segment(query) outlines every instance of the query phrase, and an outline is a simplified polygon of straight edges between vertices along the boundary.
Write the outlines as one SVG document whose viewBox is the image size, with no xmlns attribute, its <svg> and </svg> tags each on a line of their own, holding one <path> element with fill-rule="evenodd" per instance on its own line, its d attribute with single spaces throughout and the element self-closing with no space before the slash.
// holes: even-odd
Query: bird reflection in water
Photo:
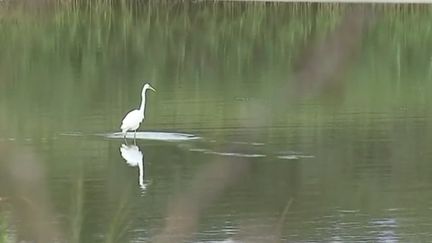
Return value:
<svg viewBox="0 0 432 243">
<path fill-rule="evenodd" d="M 144 159 L 143 154 L 140 150 L 138 146 L 134 145 L 121 144 L 120 151 L 121 155 L 128 165 L 134 167 L 138 166 L 139 172 L 139 185 L 141 189 L 145 190 L 147 186 L 144 182 Z"/>
</svg>

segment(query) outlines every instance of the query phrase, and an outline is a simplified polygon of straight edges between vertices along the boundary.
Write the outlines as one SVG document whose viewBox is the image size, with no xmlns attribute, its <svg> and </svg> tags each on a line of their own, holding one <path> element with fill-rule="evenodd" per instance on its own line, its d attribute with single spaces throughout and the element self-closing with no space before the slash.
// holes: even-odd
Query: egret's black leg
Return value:
<svg viewBox="0 0 432 243">
<path fill-rule="evenodd" d="M 134 132 L 134 139 L 133 142 L 134 140 L 134 145 L 136 145 L 136 129 Z"/>
<path fill-rule="evenodd" d="M 127 130 L 124 134 L 124 140 L 126 144 L 127 145 L 128 145 L 126 137 L 127 133 Z"/>
</svg>

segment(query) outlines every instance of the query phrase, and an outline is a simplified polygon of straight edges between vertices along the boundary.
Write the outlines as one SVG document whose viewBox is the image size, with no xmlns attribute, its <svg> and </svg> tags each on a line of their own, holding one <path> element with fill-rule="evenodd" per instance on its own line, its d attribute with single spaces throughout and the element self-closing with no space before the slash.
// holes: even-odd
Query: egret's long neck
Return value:
<svg viewBox="0 0 432 243">
<path fill-rule="evenodd" d="M 143 114 L 144 114 L 145 104 L 146 101 L 145 90 L 142 94 L 142 99 L 139 111 Z"/>
</svg>

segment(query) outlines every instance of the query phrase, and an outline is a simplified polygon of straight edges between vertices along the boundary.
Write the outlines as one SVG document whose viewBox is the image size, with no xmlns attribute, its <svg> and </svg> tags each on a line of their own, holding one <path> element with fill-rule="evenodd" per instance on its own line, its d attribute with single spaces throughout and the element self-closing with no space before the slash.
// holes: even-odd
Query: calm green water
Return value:
<svg viewBox="0 0 432 243">
<path fill-rule="evenodd" d="M 131 5 L 126 1 L 96 1 L 86 4 L 26 3 L 5 1 L 0 7 L 0 242 L 103 242 L 426 242 L 432 238 L 432 109 L 432 8 L 428 6 L 342 5 L 225 3 L 135 3 Z M 147 94 L 146 118 L 135 143 L 129 138 L 127 147 L 124 140 L 116 136 L 123 116 L 130 110 L 139 106 L 141 87 L 148 81 L 158 92 Z"/>
</svg>

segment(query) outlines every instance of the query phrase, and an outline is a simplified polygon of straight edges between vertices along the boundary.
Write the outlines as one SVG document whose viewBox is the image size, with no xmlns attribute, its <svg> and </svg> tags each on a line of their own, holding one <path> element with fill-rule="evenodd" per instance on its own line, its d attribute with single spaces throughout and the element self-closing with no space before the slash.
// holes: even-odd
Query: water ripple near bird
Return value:
<svg viewBox="0 0 432 243">
<path fill-rule="evenodd" d="M 301 152 L 290 151 L 275 153 L 262 153 L 257 152 L 249 153 L 226 151 L 214 151 L 213 149 L 205 147 L 199 147 L 200 145 L 196 144 L 182 143 L 180 142 L 194 141 L 201 141 L 205 143 L 219 142 L 215 140 L 209 140 L 194 134 L 173 132 L 161 132 L 150 131 L 146 132 L 138 132 L 135 134 L 132 132 L 128 132 L 125 139 L 147 140 L 171 142 L 179 142 L 181 147 L 192 152 L 197 152 L 205 154 L 222 156 L 235 157 L 260 158 L 265 157 L 270 157 L 285 160 L 291 160 L 312 159 L 316 156 L 301 153 Z M 265 143 L 238 141 L 223 141 L 227 144 L 234 144 L 241 145 L 252 148 L 257 146 L 260 147 L 265 145 Z M 124 134 L 120 132 L 114 132 L 112 133 L 95 134 L 95 135 L 113 139 L 124 139 Z M 63 133 L 64 136 L 85 136 L 84 134 L 75 132 L 76 133 Z"/>
<path fill-rule="evenodd" d="M 201 137 L 191 134 L 184 133 L 166 132 L 137 132 L 135 135 L 133 132 L 129 132 L 128 134 L 127 132 L 126 138 L 131 139 L 151 140 L 166 141 L 185 141 L 201 139 Z M 104 136 L 108 138 L 119 139 L 123 139 L 124 137 L 123 133 L 119 132 L 115 132 L 117 133 L 113 133 L 101 134 Z"/>
</svg>

